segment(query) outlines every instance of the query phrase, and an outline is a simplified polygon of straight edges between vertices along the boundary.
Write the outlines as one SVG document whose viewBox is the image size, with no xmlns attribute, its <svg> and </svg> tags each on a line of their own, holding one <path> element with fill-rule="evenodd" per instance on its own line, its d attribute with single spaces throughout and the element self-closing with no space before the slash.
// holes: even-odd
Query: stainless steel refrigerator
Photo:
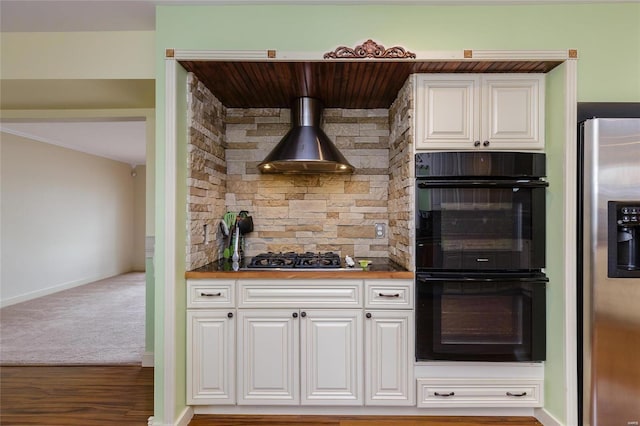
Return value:
<svg viewBox="0 0 640 426">
<path fill-rule="evenodd" d="M 640 119 L 630 118 L 613 119 L 597 118 L 581 122 L 579 151 L 580 161 L 578 235 L 578 320 L 582 327 L 578 350 L 579 386 L 580 424 L 586 426 L 636 426 L 640 424 Z"/>
</svg>

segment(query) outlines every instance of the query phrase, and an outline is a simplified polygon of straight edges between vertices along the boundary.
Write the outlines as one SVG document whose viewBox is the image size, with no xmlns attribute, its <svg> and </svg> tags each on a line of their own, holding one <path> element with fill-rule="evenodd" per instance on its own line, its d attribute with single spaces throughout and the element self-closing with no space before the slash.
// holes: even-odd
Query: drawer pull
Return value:
<svg viewBox="0 0 640 426">
<path fill-rule="evenodd" d="M 215 293 L 209 293 L 201 292 L 200 295 L 202 297 L 221 297 L 222 295 L 222 293 L 221 292 Z"/>
<path fill-rule="evenodd" d="M 507 397 L 508 396 L 515 397 L 523 397 L 527 395 L 527 392 L 518 393 L 506 392 Z"/>
<path fill-rule="evenodd" d="M 400 296 L 400 294 L 399 293 L 391 294 L 378 293 L 379 298 L 380 297 L 395 298 L 399 298 Z"/>
<path fill-rule="evenodd" d="M 456 395 L 455 394 L 454 392 L 444 393 L 434 392 L 434 396 L 444 397 L 448 397 Z"/>
</svg>

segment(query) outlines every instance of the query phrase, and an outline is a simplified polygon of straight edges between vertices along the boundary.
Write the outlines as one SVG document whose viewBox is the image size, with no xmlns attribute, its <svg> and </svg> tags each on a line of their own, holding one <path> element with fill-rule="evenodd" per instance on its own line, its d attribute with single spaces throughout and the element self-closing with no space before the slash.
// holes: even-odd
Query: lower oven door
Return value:
<svg viewBox="0 0 640 426">
<path fill-rule="evenodd" d="M 545 359 L 546 349 L 546 313 L 545 290 L 547 279 L 543 274 L 527 275 L 516 274 L 460 276 L 444 274 L 418 274 L 416 280 L 416 361 L 441 360 L 474 361 L 541 361 Z"/>
</svg>

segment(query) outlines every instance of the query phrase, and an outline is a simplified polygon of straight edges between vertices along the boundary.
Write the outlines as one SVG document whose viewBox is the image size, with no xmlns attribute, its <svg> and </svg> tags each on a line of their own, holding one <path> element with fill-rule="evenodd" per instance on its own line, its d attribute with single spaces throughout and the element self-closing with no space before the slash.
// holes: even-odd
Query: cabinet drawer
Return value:
<svg viewBox="0 0 640 426">
<path fill-rule="evenodd" d="M 532 379 L 417 379 L 418 407 L 543 407 L 543 398 L 542 391 L 543 387 L 542 380 Z"/>
<path fill-rule="evenodd" d="M 194 280 L 192 281 L 187 281 L 188 295 L 187 308 L 206 308 L 233 307 L 235 302 L 234 291 L 235 293 L 235 281 L 231 280 Z"/>
<path fill-rule="evenodd" d="M 239 280 L 239 307 L 243 308 L 254 307 L 267 307 L 271 308 L 284 307 L 304 307 L 308 308 L 317 307 L 335 308 L 354 307 L 362 307 L 361 293 L 362 289 L 362 281 L 356 280 L 306 280 L 302 281 L 292 280 L 283 281 L 269 280 Z"/>
<path fill-rule="evenodd" d="M 413 309 L 413 281 L 366 280 L 365 283 L 365 307 L 370 308 Z"/>
</svg>

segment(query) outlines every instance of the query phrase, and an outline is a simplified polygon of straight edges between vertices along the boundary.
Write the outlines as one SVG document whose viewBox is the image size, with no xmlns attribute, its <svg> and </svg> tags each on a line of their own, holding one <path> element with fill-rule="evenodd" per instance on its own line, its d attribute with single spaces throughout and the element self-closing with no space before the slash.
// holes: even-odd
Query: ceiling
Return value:
<svg viewBox="0 0 640 426">
<path fill-rule="evenodd" d="M 61 32 L 84 31 L 135 31 L 148 30 L 153 31 L 155 27 L 155 8 L 158 1 L 142 0 L 133 1 L 99 0 L 2 0 L 0 4 L 0 26 L 3 32 Z"/>
<path fill-rule="evenodd" d="M 133 166 L 145 164 L 146 130 L 146 122 L 139 120 L 93 120 L 71 121 L 60 121 L 4 122 L 0 123 L 0 131 L 40 142 L 51 144 L 129 164 Z"/>
</svg>

